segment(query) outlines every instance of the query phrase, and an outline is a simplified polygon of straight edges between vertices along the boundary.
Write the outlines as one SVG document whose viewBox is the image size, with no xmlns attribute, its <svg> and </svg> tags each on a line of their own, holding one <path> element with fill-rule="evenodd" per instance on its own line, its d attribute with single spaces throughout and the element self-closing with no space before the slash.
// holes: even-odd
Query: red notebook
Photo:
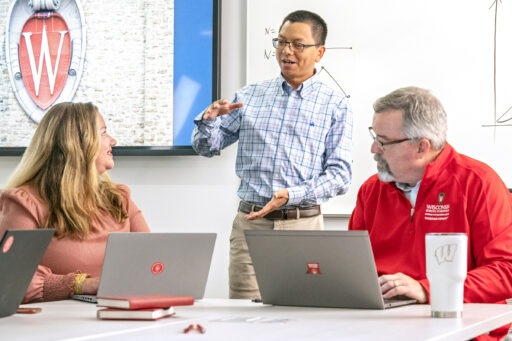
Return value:
<svg viewBox="0 0 512 341">
<path fill-rule="evenodd" d="M 165 308 L 175 306 L 193 305 L 194 301 L 194 296 L 175 296 L 160 294 L 150 294 L 148 295 L 126 295 L 103 297 L 97 297 L 97 306 L 124 309 L 135 309 L 158 308 Z"/>
<path fill-rule="evenodd" d="M 141 309 L 137 310 L 119 309 L 106 308 L 97 310 L 97 319 L 109 319 L 136 320 L 156 320 L 161 318 L 170 316 L 174 315 L 174 310 L 173 306 L 168 308 L 163 308 Z"/>
</svg>

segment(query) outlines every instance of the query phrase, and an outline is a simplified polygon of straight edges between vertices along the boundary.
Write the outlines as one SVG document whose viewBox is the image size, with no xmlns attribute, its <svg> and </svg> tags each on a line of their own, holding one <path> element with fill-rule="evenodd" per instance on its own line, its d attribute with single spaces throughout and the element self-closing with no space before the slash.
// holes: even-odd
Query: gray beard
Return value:
<svg viewBox="0 0 512 341">
<path fill-rule="evenodd" d="M 374 159 L 377 163 L 378 176 L 381 181 L 386 182 L 391 182 L 395 181 L 394 175 L 392 173 L 389 167 L 389 164 L 382 158 L 379 155 L 375 154 Z"/>
<path fill-rule="evenodd" d="M 378 175 L 379 179 L 384 182 L 388 182 L 387 183 L 395 181 L 395 180 L 394 176 L 387 172 L 384 171 L 380 172 L 379 170 Z"/>
</svg>

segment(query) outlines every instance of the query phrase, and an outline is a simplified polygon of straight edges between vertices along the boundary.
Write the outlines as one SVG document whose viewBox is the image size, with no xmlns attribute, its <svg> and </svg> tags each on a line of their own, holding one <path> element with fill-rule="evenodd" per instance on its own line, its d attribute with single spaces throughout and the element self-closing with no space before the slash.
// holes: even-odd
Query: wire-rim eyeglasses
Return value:
<svg viewBox="0 0 512 341">
<path fill-rule="evenodd" d="M 383 142 L 379 140 L 378 139 L 373 127 L 369 126 L 371 127 L 368 127 L 369 133 L 374 142 L 376 142 L 378 146 L 382 149 L 384 149 L 385 146 L 402 143 L 406 141 L 414 140 L 417 138 L 406 138 L 394 140 Z"/>
<path fill-rule="evenodd" d="M 272 41 L 274 48 L 279 49 L 284 49 L 287 44 L 291 50 L 295 52 L 301 52 L 306 48 L 317 46 L 321 46 L 323 44 L 304 44 L 296 42 L 290 42 L 283 39 L 277 38 L 272 39 Z"/>
</svg>

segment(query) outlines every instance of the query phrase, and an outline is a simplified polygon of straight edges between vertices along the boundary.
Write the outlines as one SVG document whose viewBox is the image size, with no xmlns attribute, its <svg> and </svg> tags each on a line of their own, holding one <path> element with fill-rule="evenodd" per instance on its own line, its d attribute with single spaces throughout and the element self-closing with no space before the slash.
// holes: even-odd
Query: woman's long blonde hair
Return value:
<svg viewBox="0 0 512 341">
<path fill-rule="evenodd" d="M 83 239 L 91 232 L 93 220 L 97 218 L 97 213 L 101 211 L 109 213 L 116 221 L 121 222 L 127 219 L 123 193 L 116 185 L 111 182 L 107 174 L 99 175 L 95 164 L 100 148 L 100 135 L 97 119 L 100 114 L 97 107 L 91 103 L 74 103 L 67 102 L 54 105 L 45 115 L 38 126 L 33 137 L 22 158 L 7 184 L 7 189 L 27 185 L 35 189 L 44 203 L 48 205 L 49 211 L 45 227 L 56 227 L 56 235 L 60 237 L 67 236 L 78 239 Z"/>
</svg>

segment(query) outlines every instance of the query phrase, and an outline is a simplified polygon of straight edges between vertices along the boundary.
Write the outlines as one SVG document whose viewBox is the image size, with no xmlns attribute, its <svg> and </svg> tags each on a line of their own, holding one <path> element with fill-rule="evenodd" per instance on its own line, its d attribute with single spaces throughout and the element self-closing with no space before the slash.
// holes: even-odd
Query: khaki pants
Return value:
<svg viewBox="0 0 512 341">
<path fill-rule="evenodd" d="M 324 230 L 323 215 L 313 217 L 288 220 L 274 220 L 260 219 L 252 221 L 245 219 L 246 213 L 238 212 L 234 220 L 230 240 L 229 288 L 230 287 L 229 297 L 234 298 L 253 299 L 260 298 L 260 295 L 248 249 L 244 234 L 244 229 L 261 230 Z"/>
</svg>

